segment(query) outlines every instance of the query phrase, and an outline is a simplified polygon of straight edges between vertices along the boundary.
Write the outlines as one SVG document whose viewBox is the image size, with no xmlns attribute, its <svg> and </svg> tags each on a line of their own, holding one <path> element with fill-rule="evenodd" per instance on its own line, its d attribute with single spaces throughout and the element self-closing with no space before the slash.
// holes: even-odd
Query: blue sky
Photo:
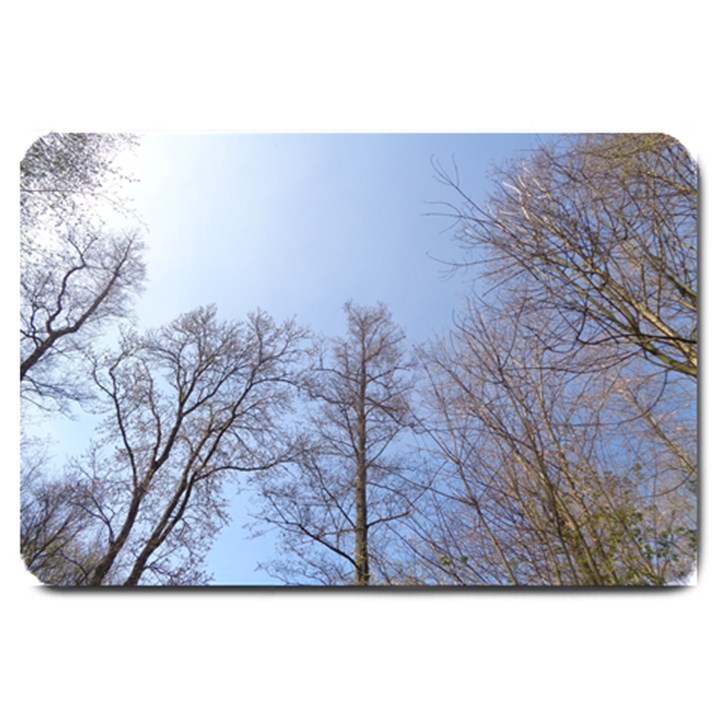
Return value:
<svg viewBox="0 0 720 720">
<path fill-rule="evenodd" d="M 136 212 L 146 224 L 148 285 L 136 308 L 140 328 L 154 327 L 202 304 L 216 303 L 221 317 L 241 318 L 257 307 L 267 311 L 278 321 L 292 316 L 312 330 L 330 336 L 344 333 L 343 304 L 350 299 L 360 304 L 386 303 L 411 343 L 419 343 L 450 328 L 454 309 L 462 309 L 470 279 L 461 275 L 447 279 L 437 258 L 457 258 L 448 219 L 429 215 L 439 209 L 431 203 L 456 198 L 434 176 L 431 157 L 448 167 L 455 158 L 465 187 L 476 198 L 483 198 L 490 166 L 533 146 L 538 136 L 522 135 L 406 134 L 177 134 L 142 136 L 140 146 L 123 164 L 140 179 L 132 188 Z M 274 550 L 271 537 L 249 541 L 243 512 L 247 499 L 230 491 L 235 521 L 218 536 L 207 562 L 217 584 L 267 584 L 272 579 L 254 568 Z M 87 424 L 77 421 L 58 425 L 58 457 L 84 448 Z"/>
<path fill-rule="evenodd" d="M 447 220 L 425 215 L 434 209 L 428 202 L 449 198 L 448 190 L 433 179 L 431 156 L 449 164 L 454 153 L 469 187 L 482 189 L 488 165 L 534 143 L 532 135 L 345 135 L 217 134 L 213 135 L 145 135 L 134 167 L 141 181 L 136 187 L 138 212 L 148 225 L 148 288 L 138 308 L 141 324 L 164 323 L 180 312 L 208 302 L 216 302 L 222 315 L 238 316 L 260 306 L 278 319 L 292 315 L 315 329 L 334 334 L 343 330 L 342 304 L 350 298 L 361 304 L 384 300 L 413 341 L 445 328 L 463 290 L 460 282 L 441 281 L 441 266 L 427 256 L 449 257 L 453 254 Z"/>
</svg>

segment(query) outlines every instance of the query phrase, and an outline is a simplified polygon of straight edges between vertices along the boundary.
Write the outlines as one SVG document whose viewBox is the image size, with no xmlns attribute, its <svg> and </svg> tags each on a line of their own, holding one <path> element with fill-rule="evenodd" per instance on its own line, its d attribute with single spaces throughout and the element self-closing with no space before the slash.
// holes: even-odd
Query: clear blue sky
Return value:
<svg viewBox="0 0 720 720">
<path fill-rule="evenodd" d="M 426 203 L 452 197 L 433 177 L 430 156 L 449 164 L 454 153 L 468 187 L 482 190 L 488 166 L 534 143 L 532 135 L 346 135 L 219 134 L 145 136 L 138 162 L 138 212 L 149 225 L 148 289 L 138 309 L 142 323 L 161 323 L 201 303 L 216 302 L 222 314 L 236 316 L 260 306 L 278 319 L 291 315 L 327 333 L 343 332 L 342 304 L 350 298 L 361 304 L 384 300 L 413 341 L 445 327 L 458 297 L 458 282 L 450 284 L 439 279 L 440 266 L 427 255 L 450 257 L 453 253 L 447 219 L 425 216 L 434 209 Z"/>
<path fill-rule="evenodd" d="M 329 335 L 344 333 L 343 303 L 350 299 L 362 305 L 384 301 L 413 344 L 449 329 L 454 309 L 461 309 L 470 281 L 460 276 L 443 280 L 441 264 L 431 258 L 457 258 L 448 219 L 427 215 L 436 210 L 430 202 L 457 199 L 434 178 L 431 157 L 450 167 L 454 156 L 466 188 L 477 198 L 483 198 L 490 166 L 537 144 L 536 135 L 397 134 L 263 134 L 145 135 L 135 157 L 126 165 L 141 180 L 133 188 L 137 212 L 147 225 L 148 286 L 136 308 L 140 327 L 154 327 L 202 304 L 215 303 L 224 318 L 242 317 L 259 306 L 278 320 L 291 316 L 314 331 Z M 236 499 L 232 490 L 234 522 L 218 536 L 207 563 L 218 584 L 266 584 L 272 580 L 254 567 L 274 551 L 272 539 L 247 540 L 243 514 L 245 496 Z M 66 424 L 57 432 L 65 451 L 79 452 L 84 445 L 83 423 Z"/>
</svg>

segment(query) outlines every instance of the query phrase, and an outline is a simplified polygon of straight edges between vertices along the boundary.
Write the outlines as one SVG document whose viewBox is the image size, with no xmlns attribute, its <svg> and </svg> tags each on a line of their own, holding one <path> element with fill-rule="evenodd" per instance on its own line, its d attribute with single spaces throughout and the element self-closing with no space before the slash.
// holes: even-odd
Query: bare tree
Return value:
<svg viewBox="0 0 720 720">
<path fill-rule="evenodd" d="M 217 530 L 227 521 L 222 483 L 238 473 L 272 467 L 292 452 L 278 423 L 289 404 L 301 333 L 291 321 L 278 326 L 260 311 L 243 323 L 222 323 L 211 306 L 185 314 L 169 325 L 143 335 L 125 334 L 119 353 L 109 353 L 95 365 L 94 380 L 105 400 L 106 414 L 99 437 L 85 457 L 76 462 L 71 472 L 76 481 L 71 502 L 93 521 L 97 545 L 91 549 L 95 561 L 83 584 L 199 584 L 206 580 L 200 564 Z"/>
<path fill-rule="evenodd" d="M 127 208 L 119 186 L 131 181 L 114 163 L 118 154 L 137 142 L 129 135 L 54 133 L 37 140 L 28 150 L 20 166 L 21 244 L 21 352 L 20 375 L 23 396 L 43 407 L 59 404 L 65 408 L 68 399 L 82 399 L 88 383 L 78 365 L 108 321 L 127 318 L 133 297 L 142 289 L 145 271 L 142 256 L 143 246 L 136 231 L 109 231 L 103 228 L 102 208 L 109 206 L 123 213 Z"/>
<path fill-rule="evenodd" d="M 55 585 L 80 585 L 86 583 L 93 563 L 97 558 L 92 556 L 91 536 L 93 520 L 77 502 L 76 479 L 67 475 L 55 480 L 46 477 L 48 462 L 40 444 L 25 440 L 23 448 L 21 474 L 20 549 L 27 568 L 44 583 Z"/>
<path fill-rule="evenodd" d="M 397 451 L 402 435 L 411 425 L 409 363 L 402 346 L 404 337 L 385 306 L 365 307 L 345 304 L 348 327 L 347 338 L 331 340 L 327 349 L 318 348 L 304 385 L 313 408 L 303 434 L 304 453 L 292 464 L 274 472 L 259 475 L 257 479 L 263 507 L 256 517 L 281 529 L 283 555 L 268 568 L 290 583 L 302 578 L 325 584 L 369 584 L 373 579 L 387 580 L 383 573 L 383 528 L 409 513 L 421 490 L 409 475 L 407 455 Z"/>
<path fill-rule="evenodd" d="M 41 248 L 28 249 L 21 261 L 21 349 L 20 378 L 23 395 L 37 404 L 83 398 L 88 381 L 79 379 L 77 362 L 85 357 L 93 341 L 110 320 L 123 319 L 128 315 L 132 298 L 141 290 L 145 272 L 142 256 L 143 246 L 135 233 L 115 234 L 97 233 L 78 235 L 69 229 L 61 241 Z"/>
<path fill-rule="evenodd" d="M 487 203 L 481 204 L 462 191 L 458 174 L 437 168 L 440 178 L 458 193 L 460 205 L 447 205 L 447 214 L 459 223 L 458 243 L 468 253 L 457 265 L 480 267 L 484 280 L 502 284 L 507 291 L 518 282 L 524 293 L 531 287 L 535 305 L 553 309 L 562 328 L 546 339 L 557 351 L 580 344 L 619 348 L 629 357 L 639 355 L 667 370 L 697 377 L 697 179 L 695 163 L 677 141 L 665 135 L 579 135 L 543 145 L 529 156 L 495 172 L 495 188 Z"/>
<path fill-rule="evenodd" d="M 426 428 L 437 449 L 440 466 L 423 512 L 412 515 L 413 531 L 408 567 L 430 582 L 511 584 L 669 584 L 681 582 L 692 571 L 696 555 L 696 498 L 697 190 L 696 165 L 674 139 L 662 135 L 573 136 L 543 145 L 529 155 L 496 170 L 494 190 L 485 204 L 475 201 L 462 189 L 457 168 L 451 173 L 436 165 L 440 178 L 458 194 L 460 204 L 447 204 L 447 214 L 459 223 L 458 242 L 467 254 L 454 266 L 478 269 L 478 293 L 450 339 L 424 354 L 429 401 Z"/>
<path fill-rule="evenodd" d="M 123 197 L 121 188 L 133 180 L 117 164 L 117 158 L 121 153 L 137 146 L 138 137 L 127 134 L 70 133 L 51 133 L 37 139 L 27 151 L 20 165 L 20 201 L 23 250 L 34 243 L 40 235 L 62 234 L 69 226 L 77 232 L 89 229 L 97 231 L 102 221 L 100 208 L 111 208 L 122 216 L 130 214 L 127 198 Z"/>
<path fill-rule="evenodd" d="M 428 386 L 427 431 L 434 442 L 441 467 L 423 511 L 410 518 L 415 536 L 409 547 L 415 572 L 428 581 L 457 584 L 590 585 L 668 584 L 681 582 L 692 570 L 695 559 L 695 497 L 692 486 L 693 474 L 677 463 L 666 442 L 648 430 L 642 418 L 630 413 L 626 400 L 628 387 L 636 386 L 635 373 L 620 365 L 600 373 L 561 372 L 551 366 L 552 349 L 543 342 L 549 320 L 526 304 L 501 313 L 473 305 L 454 335 L 452 346 L 442 343 L 424 355 Z M 692 438 L 692 419 L 666 396 L 663 406 L 664 425 L 678 429 L 678 437 Z M 691 423 L 687 432 L 679 431 L 685 421 Z"/>
<path fill-rule="evenodd" d="M 29 148 L 20 166 L 20 258 L 21 264 L 20 373 L 23 421 L 32 420 L 32 408 L 69 412 L 72 402 L 92 398 L 92 356 L 97 350 L 98 340 L 111 321 L 129 318 L 133 297 L 141 291 L 144 279 L 143 246 L 136 231 L 109 231 L 104 228 L 108 208 L 126 218 L 130 213 L 121 189 L 131 181 L 115 163 L 118 154 L 137 143 L 133 136 L 66 133 L 41 137 Z M 22 446 L 21 509 L 21 551 L 29 569 L 47 584 L 85 584 L 98 558 L 97 528 L 93 516 L 82 507 L 82 479 L 72 468 L 59 473 L 26 441 Z"/>
</svg>

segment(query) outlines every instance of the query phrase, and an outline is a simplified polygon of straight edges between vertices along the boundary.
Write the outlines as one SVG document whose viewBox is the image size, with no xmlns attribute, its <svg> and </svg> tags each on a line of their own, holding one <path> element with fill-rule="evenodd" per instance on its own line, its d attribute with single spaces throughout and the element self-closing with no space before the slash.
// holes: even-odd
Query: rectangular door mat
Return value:
<svg viewBox="0 0 720 720">
<path fill-rule="evenodd" d="M 416 587 L 657 586 L 694 584 L 697 553 L 697 167 L 680 142 L 666 135 L 291 134 L 125 135 L 53 133 L 37 139 L 21 160 L 21 554 L 31 576 L 50 586 L 271 586 Z"/>
</svg>

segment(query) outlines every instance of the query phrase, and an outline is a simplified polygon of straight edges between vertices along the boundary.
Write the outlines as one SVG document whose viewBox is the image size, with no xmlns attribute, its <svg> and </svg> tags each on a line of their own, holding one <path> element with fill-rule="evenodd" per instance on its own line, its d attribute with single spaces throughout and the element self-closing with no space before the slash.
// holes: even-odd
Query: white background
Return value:
<svg viewBox="0 0 720 720">
<path fill-rule="evenodd" d="M 626 718 L 717 717 L 718 516 L 716 403 L 717 309 L 717 249 L 713 247 L 718 173 L 717 44 L 709 2 L 608 2 L 594 6 L 569 2 L 441 3 L 364 2 L 177 3 L 160 7 L 146 1 L 113 5 L 82 2 L 12 4 L 0 28 L 0 61 L 5 99 L 2 121 L 2 245 L 0 285 L 5 338 L 2 371 L 2 455 L 6 469 L 1 488 L 2 627 L 0 712 L 27 718 L 355 717 Z M 39 588 L 17 558 L 17 163 L 35 136 L 47 131 L 273 130 L 292 131 L 663 131 L 680 138 L 700 163 L 702 207 L 702 526 L 699 582 L 695 588 L 650 592 L 217 592 L 60 592 Z"/>
</svg>

